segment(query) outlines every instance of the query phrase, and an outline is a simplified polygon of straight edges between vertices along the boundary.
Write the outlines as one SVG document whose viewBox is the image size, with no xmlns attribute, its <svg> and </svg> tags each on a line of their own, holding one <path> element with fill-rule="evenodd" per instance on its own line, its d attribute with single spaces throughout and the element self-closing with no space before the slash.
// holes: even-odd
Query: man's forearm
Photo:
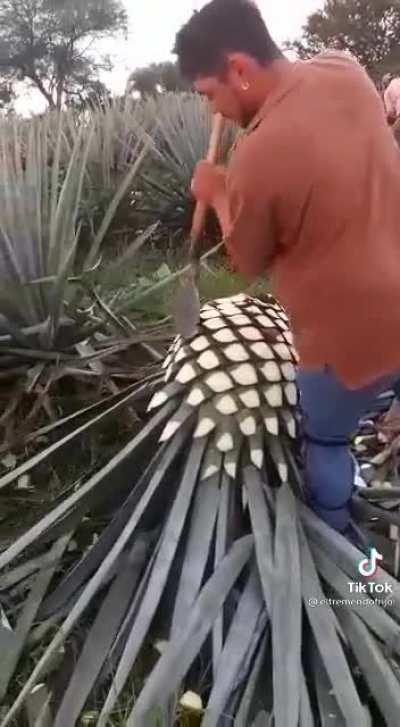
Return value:
<svg viewBox="0 0 400 727">
<path fill-rule="evenodd" d="M 227 191 L 227 174 L 225 168 L 203 160 L 197 164 L 192 181 L 191 190 L 196 199 L 215 211 L 225 238 L 230 226 L 230 222 L 229 205 Z"/>
<path fill-rule="evenodd" d="M 221 191 L 214 199 L 212 205 L 214 211 L 217 216 L 222 232 L 223 237 L 227 236 L 229 232 L 231 227 L 231 223 L 229 205 L 228 199 L 227 195 L 225 191 Z"/>
</svg>

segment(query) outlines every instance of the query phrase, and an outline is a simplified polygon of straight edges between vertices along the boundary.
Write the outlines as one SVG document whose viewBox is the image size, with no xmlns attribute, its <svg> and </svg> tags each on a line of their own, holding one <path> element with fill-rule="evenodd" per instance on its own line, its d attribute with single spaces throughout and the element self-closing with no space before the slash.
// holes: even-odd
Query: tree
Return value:
<svg viewBox="0 0 400 727">
<path fill-rule="evenodd" d="M 101 71 L 112 69 L 109 56 L 89 53 L 93 43 L 118 33 L 127 32 L 127 16 L 120 0 L 0 0 L 0 77 L 6 82 L 26 81 L 43 95 L 51 108 L 61 108 L 63 103 L 81 95 L 84 88 L 95 85 Z"/>
<path fill-rule="evenodd" d="M 400 4 L 394 0 L 327 0 L 323 8 L 310 15 L 304 28 L 302 38 L 291 44 L 301 58 L 307 58 L 329 47 L 334 47 L 351 52 L 375 79 L 390 71 L 398 71 L 400 67 Z"/>
<path fill-rule="evenodd" d="M 160 93 L 167 92 L 185 91 L 189 89 L 188 85 L 181 75 L 177 64 L 169 61 L 161 63 L 154 63 L 142 68 L 136 69 L 131 75 L 128 81 L 128 92 L 137 92 L 143 97 L 149 95 L 155 96 Z"/>
<path fill-rule="evenodd" d="M 11 103 L 15 98 L 15 94 L 13 89 L 12 84 L 5 82 L 0 82 L 0 110 L 3 111 L 7 111 L 7 112 L 11 111 Z"/>
<path fill-rule="evenodd" d="M 113 97 L 110 91 L 104 83 L 98 79 L 94 79 L 90 83 L 86 83 L 81 89 L 78 88 L 75 93 L 68 98 L 67 105 L 72 108 L 81 111 L 92 109 L 107 108 L 113 103 Z"/>
</svg>

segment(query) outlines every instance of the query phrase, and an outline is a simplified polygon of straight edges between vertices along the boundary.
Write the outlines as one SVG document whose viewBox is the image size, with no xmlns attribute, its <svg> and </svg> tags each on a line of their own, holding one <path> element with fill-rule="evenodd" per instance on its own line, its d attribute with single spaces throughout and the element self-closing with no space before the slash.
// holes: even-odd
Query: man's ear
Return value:
<svg viewBox="0 0 400 727">
<path fill-rule="evenodd" d="M 252 60 L 245 54 L 237 52 L 227 54 L 226 61 L 226 66 L 227 76 L 233 86 L 241 88 L 243 84 L 249 83 L 249 74 L 251 70 Z"/>
</svg>

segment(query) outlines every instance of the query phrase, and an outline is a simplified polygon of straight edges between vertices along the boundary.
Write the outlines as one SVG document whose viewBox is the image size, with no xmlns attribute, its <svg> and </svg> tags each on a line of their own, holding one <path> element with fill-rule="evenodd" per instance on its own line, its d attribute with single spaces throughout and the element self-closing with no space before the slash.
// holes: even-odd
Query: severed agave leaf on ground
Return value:
<svg viewBox="0 0 400 727">
<path fill-rule="evenodd" d="M 52 718 L 50 706 L 52 697 L 45 684 L 38 684 L 32 691 L 27 701 L 27 707 L 26 709 L 29 727 L 52 727 Z"/>
</svg>

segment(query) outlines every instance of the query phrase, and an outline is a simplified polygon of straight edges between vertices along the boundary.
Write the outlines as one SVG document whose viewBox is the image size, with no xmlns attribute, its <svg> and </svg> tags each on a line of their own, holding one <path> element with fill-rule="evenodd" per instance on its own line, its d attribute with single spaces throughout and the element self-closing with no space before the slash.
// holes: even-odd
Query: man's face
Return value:
<svg viewBox="0 0 400 727">
<path fill-rule="evenodd" d="M 221 78 L 217 77 L 202 77 L 197 79 L 194 85 L 196 91 L 207 98 L 210 104 L 213 113 L 221 113 L 225 118 L 246 127 L 253 116 L 246 107 L 244 92 L 241 93 L 236 84 L 231 81 L 229 74 Z"/>
</svg>

